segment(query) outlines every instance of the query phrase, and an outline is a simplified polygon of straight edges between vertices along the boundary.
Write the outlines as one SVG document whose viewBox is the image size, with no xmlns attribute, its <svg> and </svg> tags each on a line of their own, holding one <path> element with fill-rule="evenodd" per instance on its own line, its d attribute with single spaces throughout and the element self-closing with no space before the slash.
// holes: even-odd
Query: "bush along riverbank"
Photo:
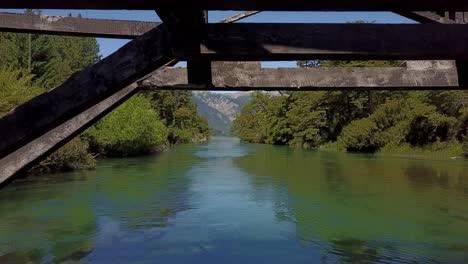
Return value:
<svg viewBox="0 0 468 264">
<path fill-rule="evenodd" d="M 164 119 L 158 109 L 154 109 L 150 98 L 154 98 L 155 94 L 139 94 L 130 99 L 69 143 L 53 154 L 40 164 L 31 170 L 32 173 L 47 173 L 79 169 L 94 169 L 96 164 L 96 158 L 111 157 L 126 157 L 151 154 L 168 150 L 172 145 L 207 141 L 211 134 L 207 120 L 197 115 L 195 106 L 188 100 L 181 100 L 186 97 L 187 93 L 174 91 L 167 95 L 165 100 L 172 98 L 171 102 L 176 105 L 169 104 L 175 111 L 172 120 Z"/>
<path fill-rule="evenodd" d="M 124 103 L 103 119 L 57 151 L 31 170 L 32 174 L 47 173 L 80 169 L 93 169 L 96 164 L 96 157 L 124 157 L 152 153 L 167 150 L 171 145 L 185 143 L 207 141 L 211 134 L 207 120 L 198 115 L 195 105 L 190 101 L 191 93 L 184 91 L 159 91 L 140 93 Z M 87 38 L 43 35 L 11 33 L 0 33 L 0 102 L 0 117 L 5 115 L 11 110 L 34 97 L 59 85 L 67 79 L 74 73 L 100 61 L 99 46 L 95 38 Z"/>
<path fill-rule="evenodd" d="M 283 92 L 279 94 L 255 93 L 251 102 L 245 105 L 235 120 L 232 127 L 233 132 L 244 141 L 258 143 L 285 145 L 307 148 L 320 148 L 328 150 L 341 150 L 355 152 L 375 153 L 395 155 L 413 155 L 435 157 L 442 159 L 468 157 L 468 91 L 321 91 L 319 92 Z M 305 67 L 394 66 L 401 62 L 325 62 L 299 62 L 300 66 Z"/>
</svg>

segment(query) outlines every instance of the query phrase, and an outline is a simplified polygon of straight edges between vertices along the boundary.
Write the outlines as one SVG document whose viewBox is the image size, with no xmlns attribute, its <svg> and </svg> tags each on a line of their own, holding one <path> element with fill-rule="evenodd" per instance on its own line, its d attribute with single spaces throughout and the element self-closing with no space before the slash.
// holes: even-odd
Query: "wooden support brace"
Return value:
<svg viewBox="0 0 468 264">
<path fill-rule="evenodd" d="M 33 141 L 46 135 L 50 140 L 49 147 L 36 149 L 43 152 L 33 156 L 21 155 L 23 165 L 15 165 L 16 168 L 29 164 L 46 154 L 51 150 L 58 147 L 69 139 L 65 134 L 64 138 L 53 136 L 53 130 L 81 115 L 85 112 L 122 90 L 141 78 L 145 77 L 174 58 L 171 51 L 166 27 L 161 25 L 129 43 L 113 54 L 94 65 L 82 71 L 75 74 L 63 84 L 56 88 L 31 100 L 13 110 L 0 120 L 0 155 L 2 167 L 0 178 L 0 182 L 5 181 L 11 175 L 2 172 L 7 160 L 12 161 L 11 157 L 12 153 L 27 145 L 30 146 L 29 152 L 33 150 L 34 146 Z M 91 118 L 91 122 L 85 122 L 86 126 L 97 119 Z"/>
<path fill-rule="evenodd" d="M 32 141 L 10 154 L 0 160 L 0 187 L 5 185 L 10 182 L 11 177 L 22 172 L 26 172 L 35 164 L 48 156 L 89 127 L 135 94 L 139 89 L 138 84 L 132 84 L 95 105 L 84 111 Z"/>
<path fill-rule="evenodd" d="M 413 20 L 417 22 L 424 23 L 431 23 L 450 24 L 454 24 L 457 22 L 456 21 L 449 19 L 448 19 L 444 16 L 440 16 L 440 15 L 434 12 L 422 11 L 418 11 L 420 12 L 398 12 L 396 13 L 402 16 Z"/>
</svg>

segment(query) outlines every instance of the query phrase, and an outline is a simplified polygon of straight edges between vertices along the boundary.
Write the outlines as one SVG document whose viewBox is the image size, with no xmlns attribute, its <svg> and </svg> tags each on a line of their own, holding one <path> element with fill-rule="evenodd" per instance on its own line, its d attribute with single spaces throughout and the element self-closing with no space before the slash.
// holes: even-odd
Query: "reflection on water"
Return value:
<svg viewBox="0 0 468 264">
<path fill-rule="evenodd" d="M 16 183 L 0 191 L 0 263 L 228 263 L 467 263 L 468 256 L 468 163 L 461 161 L 436 162 L 340 153 L 317 152 L 272 146 L 244 144 L 233 138 L 216 138 L 209 144 L 180 146 L 167 153 L 151 157 L 101 161 L 96 172 L 81 172 L 58 175 Z"/>
</svg>

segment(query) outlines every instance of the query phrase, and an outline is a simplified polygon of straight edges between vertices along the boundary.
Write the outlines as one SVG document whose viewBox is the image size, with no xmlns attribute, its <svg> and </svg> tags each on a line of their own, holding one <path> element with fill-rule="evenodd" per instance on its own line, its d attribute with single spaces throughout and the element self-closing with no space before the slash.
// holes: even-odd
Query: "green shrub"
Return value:
<svg viewBox="0 0 468 264">
<path fill-rule="evenodd" d="M 179 144 L 197 142 L 201 142 L 206 141 L 211 133 L 208 123 L 206 119 L 198 116 L 196 108 L 182 106 L 173 113 L 174 117 L 173 124 L 169 128 L 169 135 L 168 139 L 171 144 Z"/>
<path fill-rule="evenodd" d="M 450 131 L 453 126 L 457 123 L 457 119 L 452 117 L 448 117 L 442 114 L 436 113 L 431 105 L 430 109 L 425 112 L 421 112 L 415 111 L 414 115 L 412 118 L 409 126 L 410 128 L 409 132 L 406 137 L 406 141 L 411 144 L 417 146 L 421 146 L 433 143 L 439 140 L 445 141 L 450 139 Z"/>
<path fill-rule="evenodd" d="M 152 152 L 158 147 L 166 143 L 168 132 L 166 127 L 159 119 L 149 100 L 143 96 L 137 95 L 126 102 L 85 132 L 85 135 L 91 143 L 93 149 L 107 156 L 128 156 L 142 154 Z"/>
<path fill-rule="evenodd" d="M 38 87 L 31 84 L 32 75 L 24 74 L 22 71 L 16 70 L 2 69 L 4 70 L 0 70 L 0 118 L 6 114 L 11 110 L 21 104 L 29 100 L 43 91 L 42 89 Z"/>
<path fill-rule="evenodd" d="M 91 169 L 95 168 L 96 164 L 93 156 L 88 153 L 89 146 L 87 142 L 83 140 L 79 137 L 77 137 L 67 144 L 52 154 L 43 161 L 38 165 L 31 169 L 30 173 L 36 174 L 57 172 L 62 171 L 67 171 L 77 169 Z"/>
<path fill-rule="evenodd" d="M 381 134 L 378 129 L 376 124 L 372 120 L 368 119 L 363 119 L 354 121 L 349 125 L 344 128 L 340 137 L 339 138 L 339 145 L 349 151 L 374 152 L 383 146 L 381 138 Z"/>
</svg>

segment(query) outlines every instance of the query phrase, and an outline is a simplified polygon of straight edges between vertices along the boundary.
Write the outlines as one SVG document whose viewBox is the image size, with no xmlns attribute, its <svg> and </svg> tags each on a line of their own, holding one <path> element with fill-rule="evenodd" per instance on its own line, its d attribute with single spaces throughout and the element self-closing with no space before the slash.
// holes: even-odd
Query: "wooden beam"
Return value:
<svg viewBox="0 0 468 264">
<path fill-rule="evenodd" d="M 0 158 L 3 158 L 34 140 L 42 136 L 83 112 L 147 75 L 173 59 L 168 40 L 168 33 L 165 26 L 161 25 L 129 43 L 113 54 L 94 65 L 82 71 L 75 74 L 63 84 L 56 88 L 31 100 L 13 110 L 0 120 Z"/>
<path fill-rule="evenodd" d="M 262 11 L 245 11 L 247 12 L 237 14 L 233 16 L 227 18 L 217 22 L 218 23 L 233 23 L 240 20 L 247 18 L 256 14 L 260 13 Z"/>
<path fill-rule="evenodd" d="M 344 67 L 330 68 L 326 67 L 314 68 L 280 68 L 274 69 L 257 67 L 249 65 L 240 67 L 232 64 L 217 63 L 213 65 L 213 87 L 201 85 L 188 84 L 186 78 L 187 70 L 183 68 L 165 68 L 158 71 L 151 77 L 142 83 L 142 89 L 190 90 L 250 91 L 255 90 L 281 90 L 304 91 L 329 90 L 437 90 L 452 90 L 467 89 L 468 87 L 458 85 L 457 72 L 453 66 L 435 64 L 422 67 L 413 65 L 409 68 L 401 67 L 385 67 L 381 68 L 373 67 L 369 68 L 361 67 L 354 68 L 350 67 Z"/>
<path fill-rule="evenodd" d="M 365 60 L 377 59 L 388 60 L 413 59 L 417 60 L 468 59 L 468 25 L 416 24 L 288 24 L 236 23 L 234 24 L 208 24 L 206 28 L 206 37 L 202 42 L 201 48 L 176 50 L 175 55 L 181 60 L 193 59 L 220 60 L 243 60 L 297 60 L 310 59 Z"/>
<path fill-rule="evenodd" d="M 0 4 L 0 8 L 10 8 L 21 9 L 25 8 L 46 9 L 110 9 L 143 10 L 168 9 L 177 10 L 183 9 L 214 10 L 254 10 L 277 11 L 393 11 L 468 11 L 468 3 L 464 0 L 354 0 L 318 0 L 314 1 L 296 0 L 232 0 L 228 1 L 214 0 L 199 0 L 195 1 L 179 0 L 135 0 L 131 1 L 123 0 L 70 0 L 66 1 L 54 0 L 3 0 Z"/>
<path fill-rule="evenodd" d="M 155 23 L 136 21 L 113 20 L 103 19 L 94 19 L 71 17 L 49 16 L 8 13 L 0 13 L 0 31 L 10 32 L 31 33 L 37 33 L 63 35 L 112 38 L 133 39 L 160 25 L 160 23 Z"/>
<path fill-rule="evenodd" d="M 456 22 L 457 21 L 453 20 L 447 18 L 443 16 L 441 16 L 434 12 L 422 11 L 423 12 L 419 11 L 420 12 L 398 12 L 396 13 L 402 16 L 413 20 L 417 22 L 424 23 L 430 23 L 449 24 L 455 24 Z"/>
<path fill-rule="evenodd" d="M 421 23 L 426 23 L 449 24 L 466 24 L 468 21 L 468 14 L 465 12 L 443 12 L 443 14 L 432 12 L 404 12 L 399 15 L 405 16 L 414 20 Z M 457 70 L 458 82 L 460 87 L 468 87 L 468 60 L 465 59 L 461 59 L 451 63 L 456 65 Z"/>
</svg>

